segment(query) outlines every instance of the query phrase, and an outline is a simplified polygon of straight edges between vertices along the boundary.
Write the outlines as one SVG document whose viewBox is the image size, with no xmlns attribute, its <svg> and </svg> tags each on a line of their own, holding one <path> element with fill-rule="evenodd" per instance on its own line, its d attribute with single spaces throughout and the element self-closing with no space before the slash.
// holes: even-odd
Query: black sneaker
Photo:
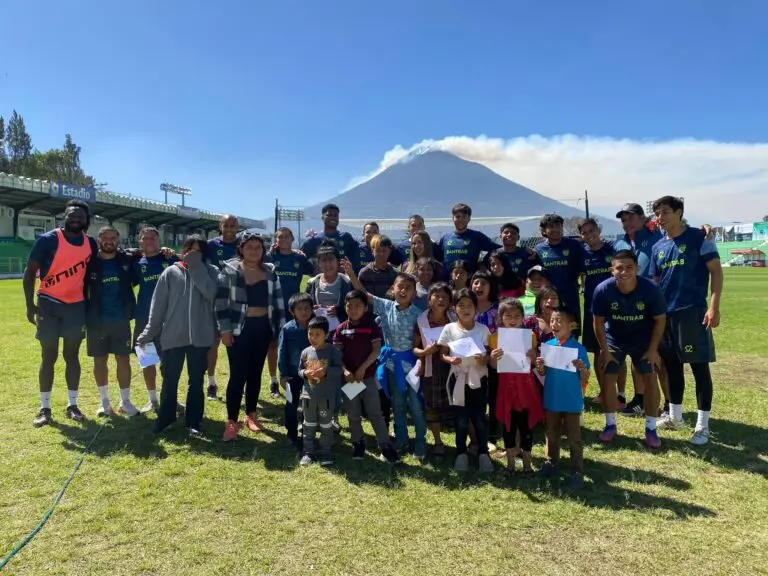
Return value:
<svg viewBox="0 0 768 576">
<path fill-rule="evenodd" d="M 207 399 L 212 401 L 217 400 L 218 400 L 217 391 L 217 385 L 208 385 L 207 390 Z"/>
<path fill-rule="evenodd" d="M 644 409 L 641 401 L 637 398 L 633 398 L 619 413 L 626 416 L 640 417 L 644 415 Z"/>
<path fill-rule="evenodd" d="M 272 381 L 270 387 L 270 391 L 271 397 L 276 399 L 280 398 L 279 385 L 277 381 Z"/>
<path fill-rule="evenodd" d="M 393 464 L 400 462 L 400 457 L 396 450 L 390 445 L 386 445 L 381 451 L 381 455 L 383 460 L 388 463 Z"/>
<path fill-rule="evenodd" d="M 365 444 L 362 440 L 361 442 L 353 442 L 353 446 L 352 459 L 355 460 L 363 460 L 365 452 Z"/>
<path fill-rule="evenodd" d="M 71 405 L 66 408 L 65 413 L 67 417 L 77 422 L 82 422 L 86 419 L 83 414 L 80 410 L 77 405 Z"/>
<path fill-rule="evenodd" d="M 50 408 L 41 408 L 37 415 L 33 421 L 33 427 L 39 428 L 45 425 L 51 424 L 53 420 L 51 410 Z"/>
<path fill-rule="evenodd" d="M 202 438 L 203 436 L 201 429 L 198 425 L 197 427 L 188 427 L 188 434 L 190 438 Z"/>
</svg>

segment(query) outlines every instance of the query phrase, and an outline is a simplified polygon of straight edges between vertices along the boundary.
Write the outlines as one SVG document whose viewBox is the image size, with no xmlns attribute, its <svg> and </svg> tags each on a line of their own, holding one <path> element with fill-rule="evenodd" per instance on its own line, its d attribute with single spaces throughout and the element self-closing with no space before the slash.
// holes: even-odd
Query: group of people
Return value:
<svg viewBox="0 0 768 576">
<path fill-rule="evenodd" d="M 491 456 L 505 456 L 510 473 L 520 455 L 523 475 L 530 474 L 534 427 L 544 423 L 547 460 L 540 473 L 550 477 L 557 468 L 562 427 L 570 445 L 572 485 L 581 486 L 583 470 L 581 427 L 586 385 L 593 367 L 601 390 L 593 401 L 602 403 L 606 419 L 600 441 L 613 442 L 617 434 L 617 412 L 645 417 L 645 440 L 652 449 L 661 445 L 656 429 L 680 429 L 683 425 L 684 364 L 692 366 L 699 412 L 691 441 L 697 446 L 708 442 L 712 387 L 709 363 L 716 361 L 711 329 L 718 327 L 723 276 L 716 247 L 703 231 L 685 224 L 683 200 L 666 195 L 652 204 L 661 232 L 650 230 L 642 206 L 627 203 L 617 214 L 626 233 L 618 242 L 603 241 L 598 222 L 587 217 L 578 227 L 580 239 L 565 237 L 562 216 L 548 213 L 539 222 L 543 239 L 533 250 L 519 246 L 520 230 L 513 222 L 500 227 L 500 245 L 470 226 L 472 211 L 465 203 L 452 206 L 454 230 L 433 243 L 420 216 L 409 218 L 407 239 L 396 246 L 371 221 L 364 226 L 362 242 L 339 230 L 339 208 L 331 203 L 322 208 L 323 230 L 295 250 L 292 230 L 280 227 L 271 246 L 259 234 L 239 233 L 236 217 L 222 217 L 219 237 L 209 241 L 194 235 L 187 238 L 178 253 L 161 247 L 158 230 L 149 226 L 140 231 L 140 250 L 120 250 L 118 230 L 105 226 L 95 239 L 88 236 L 90 206 L 74 199 L 66 207 L 63 226 L 36 240 L 23 278 L 28 320 L 36 325 L 42 352 L 39 412 L 33 422 L 36 427 L 51 423 L 51 387 L 61 338 L 68 391 L 67 416 L 80 422 L 84 417 L 78 406 L 79 347 L 85 336 L 101 401 L 98 416 L 112 415 L 107 358 L 115 355 L 120 396 L 118 411 L 128 416 L 156 410 L 155 432 L 162 433 L 183 412 L 190 435 L 201 435 L 207 371 L 209 400 L 219 396 L 214 374 L 220 342 L 226 347 L 230 373 L 226 389 L 227 420 L 222 441 L 236 441 L 242 426 L 255 433 L 263 429 L 258 410 L 264 364 L 268 364 L 272 397 L 286 396 L 284 428 L 301 455 L 301 464 L 331 464 L 339 411 L 346 410 L 355 460 L 366 454 L 362 418 L 370 420 L 382 459 L 394 464 L 407 451 L 420 460 L 445 458 L 444 433 L 455 431 L 456 470 L 469 470 L 471 456 L 481 473 L 493 470 Z M 157 399 L 155 366 L 143 369 L 149 400 L 140 411 L 131 403 L 131 349 L 152 342 L 160 353 L 163 384 Z M 525 374 L 498 370 L 506 352 L 499 345 L 499 329 L 528 329 L 532 340 Z M 552 365 L 541 346 L 575 348 L 572 366 Z M 177 387 L 186 361 L 189 384 L 184 407 L 177 404 Z M 626 403 L 627 372 L 633 376 L 635 398 Z M 470 356 L 458 354 L 458 342 L 472 341 Z M 408 417 L 416 435 L 409 439 Z M 245 419 L 239 422 L 244 397 Z M 303 276 L 311 277 L 301 292 Z"/>
</svg>

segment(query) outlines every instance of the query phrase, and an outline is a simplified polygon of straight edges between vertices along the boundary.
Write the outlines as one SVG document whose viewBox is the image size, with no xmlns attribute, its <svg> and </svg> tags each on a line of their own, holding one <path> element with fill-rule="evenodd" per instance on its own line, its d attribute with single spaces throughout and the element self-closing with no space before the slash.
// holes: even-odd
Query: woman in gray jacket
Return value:
<svg viewBox="0 0 768 576">
<path fill-rule="evenodd" d="M 160 433 L 176 420 L 177 390 L 185 359 L 189 378 L 186 405 L 186 425 L 191 436 L 200 436 L 204 407 L 203 383 L 207 364 L 207 353 L 214 342 L 214 327 L 213 304 L 216 292 L 218 269 L 208 262 L 207 243 L 200 235 L 188 236 L 182 246 L 180 254 L 182 261 L 169 266 L 160 276 L 152 298 L 148 323 L 137 339 L 137 344 L 142 346 L 159 338 L 162 362 L 161 369 L 163 380 L 158 417 L 153 432 Z"/>
</svg>

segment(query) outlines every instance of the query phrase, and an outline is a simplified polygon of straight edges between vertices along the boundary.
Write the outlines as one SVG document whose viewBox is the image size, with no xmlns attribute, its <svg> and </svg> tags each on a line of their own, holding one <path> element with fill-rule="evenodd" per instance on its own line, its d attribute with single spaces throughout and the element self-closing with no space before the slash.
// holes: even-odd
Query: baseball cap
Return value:
<svg viewBox="0 0 768 576">
<path fill-rule="evenodd" d="M 529 277 L 534 273 L 538 273 L 542 275 L 543 277 L 547 278 L 548 276 L 546 271 L 543 267 L 539 265 L 535 265 L 530 268 L 527 273 L 527 277 Z"/>
<path fill-rule="evenodd" d="M 640 216 L 644 216 L 644 210 L 639 204 L 633 203 L 628 203 L 623 206 L 621 210 L 616 213 L 616 218 L 621 218 L 622 214 L 626 213 L 635 214 Z"/>
</svg>

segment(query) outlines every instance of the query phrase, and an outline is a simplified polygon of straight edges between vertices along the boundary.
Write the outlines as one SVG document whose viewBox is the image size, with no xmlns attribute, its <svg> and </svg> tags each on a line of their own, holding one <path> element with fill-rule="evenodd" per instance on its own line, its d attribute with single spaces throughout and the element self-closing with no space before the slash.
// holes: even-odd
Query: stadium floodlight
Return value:
<svg viewBox="0 0 768 576">
<path fill-rule="evenodd" d="M 185 196 L 192 195 L 192 191 L 189 188 L 168 183 L 162 183 L 159 189 L 165 193 L 165 204 L 168 204 L 168 193 L 176 194 L 181 196 L 181 206 L 184 207 L 185 205 Z"/>
</svg>

